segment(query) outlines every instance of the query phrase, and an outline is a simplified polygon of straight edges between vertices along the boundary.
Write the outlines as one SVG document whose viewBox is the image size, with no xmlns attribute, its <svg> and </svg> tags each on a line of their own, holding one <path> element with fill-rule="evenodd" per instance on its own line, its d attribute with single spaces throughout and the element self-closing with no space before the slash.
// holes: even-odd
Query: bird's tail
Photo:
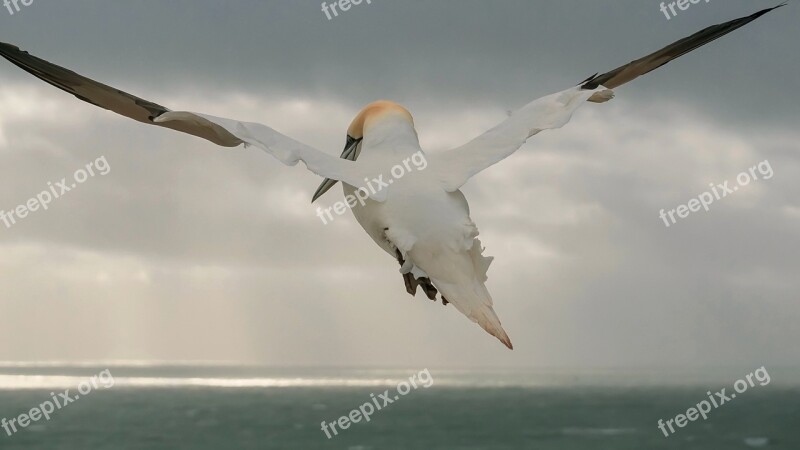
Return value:
<svg viewBox="0 0 800 450">
<path fill-rule="evenodd" d="M 432 281 L 446 299 L 471 320 L 479 325 L 486 331 L 497 338 L 509 349 L 513 349 L 513 346 L 499 319 L 492 306 L 492 299 L 483 282 L 479 280 L 473 280 L 472 284 L 453 284 L 433 279 Z"/>
<path fill-rule="evenodd" d="M 514 349 L 512 343 L 493 308 L 493 301 L 484 283 L 487 279 L 487 271 L 493 258 L 482 255 L 482 247 L 479 239 L 475 238 L 470 249 L 466 252 L 461 251 L 459 257 L 461 264 L 456 264 L 463 268 L 462 274 L 470 273 L 469 279 L 465 280 L 466 277 L 458 277 L 458 283 L 453 278 L 447 281 L 429 274 L 433 283 L 447 301 L 453 304 L 460 312 L 479 325 L 490 334 L 494 336 L 510 349 Z"/>
</svg>

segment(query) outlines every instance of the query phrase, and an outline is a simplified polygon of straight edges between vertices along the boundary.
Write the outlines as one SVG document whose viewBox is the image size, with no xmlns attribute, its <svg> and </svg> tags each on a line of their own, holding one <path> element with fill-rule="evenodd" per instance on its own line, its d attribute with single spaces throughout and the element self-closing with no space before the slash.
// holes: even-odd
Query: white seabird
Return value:
<svg viewBox="0 0 800 450">
<path fill-rule="evenodd" d="M 477 228 L 470 218 L 467 201 L 459 189 L 470 177 L 509 156 L 540 131 L 562 127 L 579 107 L 588 101 L 602 103 L 614 97 L 611 90 L 749 23 L 784 4 L 751 15 L 707 28 L 649 55 L 601 75 L 592 76 L 576 86 L 531 102 L 514 113 L 506 120 L 463 146 L 448 151 L 427 154 L 428 167 L 422 171 L 411 172 L 376 192 L 370 191 L 365 204 L 352 207 L 356 219 L 376 243 L 399 262 L 407 290 L 412 296 L 421 285 L 427 296 L 434 301 L 438 290 L 444 304 L 451 303 L 462 313 L 511 349 L 512 344 L 493 308 L 493 301 L 485 285 L 491 257 L 483 256 Z M 303 161 L 309 170 L 325 178 L 311 201 L 315 200 L 338 181 L 343 181 L 345 194 L 351 194 L 411 155 L 422 151 L 411 114 L 401 106 L 389 101 L 379 101 L 366 106 L 356 117 L 348 130 L 346 145 L 340 159 L 294 140 L 267 126 L 190 112 L 174 111 L 95 81 L 31 55 L 10 44 L 0 43 L 0 55 L 38 78 L 87 102 L 146 124 L 161 126 L 200 137 L 222 146 L 233 147 L 245 144 L 260 148 L 288 166 Z"/>
</svg>

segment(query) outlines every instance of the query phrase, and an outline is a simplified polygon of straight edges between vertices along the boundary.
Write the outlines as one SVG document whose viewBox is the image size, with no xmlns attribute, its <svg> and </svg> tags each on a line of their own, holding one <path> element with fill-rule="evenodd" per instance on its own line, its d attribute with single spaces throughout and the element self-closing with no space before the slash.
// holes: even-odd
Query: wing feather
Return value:
<svg viewBox="0 0 800 450">
<path fill-rule="evenodd" d="M 258 123 L 238 121 L 233 119 L 222 118 L 200 113 L 180 111 L 166 113 L 155 119 L 155 123 L 168 123 L 173 120 L 185 123 L 210 124 L 220 127 L 243 142 L 261 149 L 273 156 L 284 164 L 291 166 L 296 165 L 298 161 L 303 161 L 308 169 L 312 172 L 323 177 L 344 182 L 353 186 L 359 187 L 365 185 L 365 179 L 369 179 L 380 174 L 380 168 L 367 162 L 346 160 L 323 152 L 286 136 L 265 125 Z M 385 201 L 388 189 L 382 189 L 375 191 L 366 189 L 369 196 L 377 201 Z"/>
<path fill-rule="evenodd" d="M 568 123 L 575 111 L 601 88 L 589 90 L 574 87 L 564 91 L 543 97 L 530 103 L 511 115 L 508 119 L 463 146 L 442 152 L 434 153 L 429 156 L 442 171 L 439 175 L 444 189 L 449 192 L 457 190 L 472 176 L 509 156 L 522 146 L 529 138 L 544 130 L 559 128 Z"/>
<path fill-rule="evenodd" d="M 576 109 L 585 101 L 602 102 L 610 100 L 613 96 L 611 89 L 615 88 L 668 63 L 753 21 L 775 9 L 786 5 L 784 4 L 761 10 L 751 15 L 709 27 L 649 55 L 601 75 L 594 75 L 581 82 L 578 87 L 547 96 L 530 103 L 501 123 L 463 146 L 430 156 L 439 160 L 438 166 L 443 167 L 441 177 L 445 190 L 452 191 L 458 189 L 471 177 L 514 153 L 532 136 L 545 129 L 558 128 L 567 123 Z"/>
<path fill-rule="evenodd" d="M 169 111 L 169 109 L 161 105 L 135 96 L 91 79 L 32 55 L 12 45 L 0 42 L 0 55 L 22 69 L 47 83 L 73 95 L 78 99 L 145 124 L 158 125 L 200 137 L 222 146 L 233 147 L 240 145 L 242 141 L 217 127 L 200 127 L 178 122 L 159 124 L 154 123 L 153 119 Z"/>
<path fill-rule="evenodd" d="M 787 5 L 784 3 L 777 6 L 761 10 L 751 15 L 708 27 L 690 36 L 675 42 L 653 53 L 604 74 L 593 76 L 581 83 L 584 88 L 593 89 L 602 86 L 612 89 L 629 82 L 660 67 L 733 31 L 746 25 L 773 10 Z"/>
<path fill-rule="evenodd" d="M 282 134 L 266 125 L 244 122 L 197 113 L 175 112 L 159 104 L 138 97 L 96 81 L 32 55 L 12 45 L 0 42 L 0 55 L 32 75 L 86 102 L 145 124 L 163 127 L 200 137 L 223 147 L 236 147 L 246 142 L 266 151 L 286 165 L 294 165 L 299 161 L 304 161 L 309 170 L 323 177 L 343 181 L 354 186 L 364 186 L 364 179 L 378 174 L 375 168 L 370 168 L 367 164 L 344 160 L 320 151 Z M 386 190 L 369 193 L 372 198 L 379 201 L 385 200 Z"/>
</svg>

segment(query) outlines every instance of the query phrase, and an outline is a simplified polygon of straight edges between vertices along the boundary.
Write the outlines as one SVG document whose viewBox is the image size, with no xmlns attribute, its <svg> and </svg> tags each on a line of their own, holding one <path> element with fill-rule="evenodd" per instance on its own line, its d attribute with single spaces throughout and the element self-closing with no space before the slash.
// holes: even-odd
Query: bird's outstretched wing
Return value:
<svg viewBox="0 0 800 450">
<path fill-rule="evenodd" d="M 546 129 L 560 128 L 570 121 L 573 113 L 600 89 L 587 90 L 580 87 L 573 88 L 535 100 L 514 113 L 506 120 L 463 146 L 450 150 L 430 154 L 428 158 L 431 162 L 431 167 L 442 171 L 438 175 L 445 190 L 451 192 L 457 190 L 472 176 L 509 156 L 522 146 L 531 137 Z"/>
<path fill-rule="evenodd" d="M 365 164 L 335 157 L 288 137 L 265 125 L 215 117 L 203 114 L 170 110 L 165 107 L 98 82 L 32 55 L 12 45 L 0 42 L 0 55 L 36 77 L 86 102 L 143 123 L 167 128 L 197 136 L 224 147 L 235 147 L 243 143 L 250 144 L 262 149 L 287 165 L 293 165 L 302 160 L 309 170 L 323 177 L 343 181 L 354 186 L 363 186 L 365 178 L 377 175 L 377 171 Z M 385 200 L 386 190 L 367 193 L 377 201 Z"/>
<path fill-rule="evenodd" d="M 614 95 L 610 90 L 666 64 L 753 21 L 771 11 L 784 5 L 764 9 L 749 16 L 712 26 L 668 46 L 656 52 L 604 74 L 591 76 L 576 87 L 535 100 L 519 110 L 495 127 L 460 147 L 430 155 L 430 159 L 437 161 L 437 166 L 442 168 L 441 178 L 446 191 L 455 191 L 476 174 L 509 156 L 521 147 L 530 137 L 546 129 L 559 128 L 567 123 L 576 109 L 586 101 L 603 102 L 611 99 Z"/>
<path fill-rule="evenodd" d="M 583 88 L 591 89 L 601 86 L 612 89 L 629 82 L 678 58 L 739 28 L 744 26 L 775 9 L 785 6 L 786 2 L 777 6 L 761 10 L 751 15 L 708 27 L 690 36 L 675 42 L 664 48 L 604 74 L 591 77 L 583 82 Z"/>
<path fill-rule="evenodd" d="M 161 126 L 201 137 L 221 146 L 232 147 L 240 145 L 242 141 L 218 126 L 175 122 L 157 124 L 152 120 L 171 110 L 163 106 L 140 98 L 93 80 L 37 57 L 12 45 L 0 42 L 0 55 L 24 70 L 49 84 L 73 95 L 81 100 L 143 123 Z"/>
<path fill-rule="evenodd" d="M 154 119 L 157 125 L 174 123 L 219 127 L 249 145 L 253 145 L 266 151 L 286 165 L 292 166 L 301 160 L 311 172 L 329 179 L 342 181 L 353 186 L 362 187 L 372 199 L 381 202 L 386 201 L 388 189 L 371 190 L 364 187 L 365 181 L 370 180 L 381 173 L 381 168 L 362 161 L 353 161 L 336 157 L 294 140 L 261 123 L 245 122 L 198 113 L 182 111 L 169 111 Z"/>
</svg>

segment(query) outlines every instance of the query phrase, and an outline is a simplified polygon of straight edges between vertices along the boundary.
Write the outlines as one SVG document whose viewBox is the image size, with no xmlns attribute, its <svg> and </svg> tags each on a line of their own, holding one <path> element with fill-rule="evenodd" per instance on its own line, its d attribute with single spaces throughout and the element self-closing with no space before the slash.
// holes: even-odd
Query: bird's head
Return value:
<svg viewBox="0 0 800 450">
<path fill-rule="evenodd" d="M 400 124 L 414 126 L 413 118 L 409 111 L 402 106 L 394 102 L 386 100 L 379 100 L 365 106 L 355 117 L 348 128 L 345 147 L 340 157 L 353 161 L 357 159 L 361 151 L 361 145 L 362 140 L 381 125 L 386 125 L 390 126 Z M 337 180 L 325 179 L 319 186 L 312 199 L 312 203 L 336 184 Z"/>
<path fill-rule="evenodd" d="M 356 116 L 351 123 L 348 129 L 348 136 L 357 139 L 361 139 L 373 129 L 378 124 L 396 121 L 413 126 L 413 118 L 407 109 L 400 105 L 394 102 L 386 100 L 380 100 L 369 104 L 362 109 Z"/>
</svg>

